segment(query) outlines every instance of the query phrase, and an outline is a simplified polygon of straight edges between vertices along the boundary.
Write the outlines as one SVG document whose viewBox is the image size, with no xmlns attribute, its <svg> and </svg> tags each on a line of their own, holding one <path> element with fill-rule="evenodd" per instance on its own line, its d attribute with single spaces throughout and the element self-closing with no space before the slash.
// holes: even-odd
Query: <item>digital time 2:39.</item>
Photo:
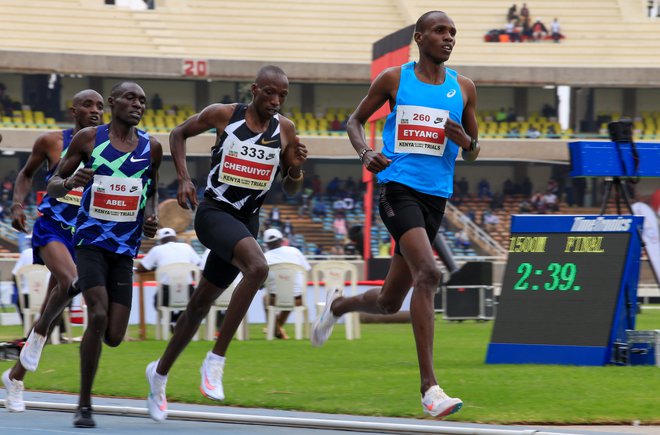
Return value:
<svg viewBox="0 0 660 435">
<path fill-rule="evenodd" d="M 564 291 L 568 290 L 577 291 L 581 291 L 581 285 L 575 285 L 577 270 L 575 263 L 565 263 L 563 264 L 554 262 L 549 264 L 545 269 L 536 269 L 532 263 L 525 262 L 518 265 L 517 272 L 521 277 L 514 283 L 513 290 L 542 290 L 552 291 L 557 290 Z M 534 284 L 536 276 L 540 277 L 542 281 L 538 284 Z"/>
</svg>

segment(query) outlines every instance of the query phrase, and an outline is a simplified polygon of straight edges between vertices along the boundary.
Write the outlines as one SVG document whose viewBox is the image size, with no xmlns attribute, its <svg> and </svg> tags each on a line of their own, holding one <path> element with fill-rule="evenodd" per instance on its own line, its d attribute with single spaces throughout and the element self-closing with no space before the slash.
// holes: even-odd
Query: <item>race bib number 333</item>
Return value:
<svg viewBox="0 0 660 435">
<path fill-rule="evenodd" d="M 395 146 L 394 153 L 406 153 L 423 154 L 437 156 L 443 156 L 445 149 L 447 140 L 445 134 L 445 128 L 446 121 L 449 116 L 450 111 L 420 106 L 398 105 L 396 115 Z"/>
<path fill-rule="evenodd" d="M 266 190 L 270 188 L 279 164 L 279 149 L 268 147 L 252 143 L 235 140 L 225 144 L 222 157 L 220 170 L 218 176 L 220 182 L 240 187 L 257 190 Z"/>
<path fill-rule="evenodd" d="M 142 180 L 138 178 L 127 178 L 99 175 L 95 175 L 92 187 L 89 215 L 92 217 L 108 221 L 123 222 L 127 222 L 136 221 L 139 209 L 140 201 L 142 193 Z"/>
</svg>

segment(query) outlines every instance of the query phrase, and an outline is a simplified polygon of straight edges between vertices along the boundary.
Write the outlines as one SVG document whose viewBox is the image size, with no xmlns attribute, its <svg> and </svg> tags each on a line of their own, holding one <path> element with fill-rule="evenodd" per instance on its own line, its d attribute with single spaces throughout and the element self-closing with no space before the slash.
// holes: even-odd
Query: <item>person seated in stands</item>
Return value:
<svg viewBox="0 0 660 435">
<path fill-rule="evenodd" d="M 339 242 L 334 245 L 333 246 L 330 251 L 330 255 L 342 256 L 345 255 L 344 248 L 342 243 Z"/>
<path fill-rule="evenodd" d="M 507 113 L 504 108 L 505 107 L 502 107 L 496 112 L 495 117 L 495 121 L 499 123 L 499 122 L 503 122 L 506 121 L 507 117 Z"/>
<path fill-rule="evenodd" d="M 543 117 L 549 118 L 557 116 L 557 113 L 554 107 L 551 106 L 551 105 L 547 103 L 543 105 L 541 109 L 541 113 Z"/>
<path fill-rule="evenodd" d="M 516 193 L 515 188 L 513 181 L 509 178 L 507 178 L 503 184 L 503 188 L 502 191 L 505 196 L 507 196 L 512 195 Z"/>
<path fill-rule="evenodd" d="M 516 20 L 510 20 L 506 25 L 504 30 L 505 32 L 509 37 L 510 42 L 522 42 L 520 33 L 517 29 L 516 22 Z"/>
<path fill-rule="evenodd" d="M 521 39 L 525 41 L 528 40 L 532 40 L 533 38 L 533 34 L 532 27 L 529 22 L 530 21 L 524 21 L 522 25 L 521 35 Z"/>
<path fill-rule="evenodd" d="M 528 128 L 526 136 L 531 139 L 536 139 L 540 137 L 541 136 L 541 132 L 534 126 L 533 125 Z"/>
<path fill-rule="evenodd" d="M 321 200 L 317 198 L 314 202 L 314 207 L 313 205 L 312 213 L 313 217 L 320 217 L 322 218 L 326 216 L 327 212 L 325 203 Z"/>
<path fill-rule="evenodd" d="M 494 193 L 490 203 L 490 208 L 493 210 L 503 209 L 504 205 L 504 203 L 502 195 L 498 192 Z"/>
<path fill-rule="evenodd" d="M 484 178 L 479 182 L 478 187 L 478 195 L 479 199 L 483 199 L 484 197 L 488 197 L 488 198 L 492 197 L 492 194 L 490 190 L 490 185 L 488 181 Z"/>
<path fill-rule="evenodd" d="M 532 35 L 535 42 L 537 42 L 545 38 L 545 37 L 548 33 L 546 26 L 543 23 L 540 18 L 538 18 L 531 27 L 532 27 Z"/>
<path fill-rule="evenodd" d="M 550 138 L 555 138 L 558 134 L 557 132 L 554 124 L 550 124 L 547 126 L 546 135 Z"/>
<path fill-rule="evenodd" d="M 558 203 L 558 199 L 556 194 L 550 191 L 543 195 L 541 201 L 544 206 L 545 211 L 557 211 L 559 210 Z"/>
<path fill-rule="evenodd" d="M 11 116 L 13 112 L 14 105 L 12 100 L 6 93 L 6 85 L 0 82 L 0 115 Z"/>
<path fill-rule="evenodd" d="M 279 227 L 281 226 L 281 214 L 279 208 L 275 206 L 271 210 L 269 218 L 269 224 L 270 226 Z"/>
<path fill-rule="evenodd" d="M 469 248 L 471 243 L 470 238 L 465 228 L 464 228 L 455 233 L 455 245 L 457 248 L 464 249 Z"/>
<path fill-rule="evenodd" d="M 332 131 L 340 131 L 341 129 L 341 125 L 340 121 L 336 118 L 331 122 L 331 126 L 330 127 Z"/>
<path fill-rule="evenodd" d="M 327 195 L 329 199 L 334 199 L 338 194 L 340 190 L 340 181 L 338 177 L 335 177 L 327 184 L 326 189 L 326 195 Z"/>
<path fill-rule="evenodd" d="M 482 217 L 483 227 L 485 231 L 490 232 L 494 231 L 499 223 L 499 217 L 492 210 L 488 209 L 484 212 Z"/>
<path fill-rule="evenodd" d="M 385 236 L 379 241 L 378 246 L 378 257 L 391 257 L 391 249 L 392 247 L 391 242 L 391 238 L 387 236 Z"/>
<path fill-rule="evenodd" d="M 294 229 L 293 225 L 289 219 L 287 219 L 283 221 L 282 231 L 284 235 L 287 239 L 291 239 L 294 233 Z"/>
<path fill-rule="evenodd" d="M 520 204 L 519 208 L 519 212 L 522 213 L 532 213 L 534 210 L 534 208 L 528 199 L 523 199 Z"/>
<path fill-rule="evenodd" d="M 517 138 L 520 136 L 520 132 L 518 127 L 514 125 L 515 126 L 510 127 L 507 133 L 507 137 L 512 138 Z"/>
<path fill-rule="evenodd" d="M 555 43 L 559 43 L 562 36 L 560 32 L 561 28 L 559 22 L 557 18 L 554 18 L 553 22 L 551 24 L 550 28 L 551 36 L 553 40 Z"/>
<path fill-rule="evenodd" d="M 151 101 L 151 107 L 149 107 L 155 111 L 163 109 L 163 103 L 162 99 L 158 93 L 155 93 L 152 98 Z"/>
<path fill-rule="evenodd" d="M 345 208 L 345 204 L 344 199 L 340 198 L 337 198 L 333 203 L 333 209 L 335 212 L 344 210 Z"/>
<path fill-rule="evenodd" d="M 540 191 L 536 191 L 532 197 L 531 196 L 530 201 L 534 211 L 541 214 L 545 213 L 545 205 L 543 202 L 543 196 Z"/>
<path fill-rule="evenodd" d="M 509 122 L 516 122 L 517 120 L 517 115 L 513 107 L 509 107 L 506 121 Z"/>
</svg>

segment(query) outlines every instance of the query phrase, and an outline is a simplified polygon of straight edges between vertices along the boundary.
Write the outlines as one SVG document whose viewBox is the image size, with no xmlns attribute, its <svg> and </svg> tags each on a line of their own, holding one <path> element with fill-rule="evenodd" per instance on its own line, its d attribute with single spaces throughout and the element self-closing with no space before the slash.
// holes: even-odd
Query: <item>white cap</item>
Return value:
<svg viewBox="0 0 660 435">
<path fill-rule="evenodd" d="M 279 230 L 274 228 L 271 228 L 264 231 L 263 238 L 266 243 L 274 242 L 283 238 L 282 234 Z"/>
<path fill-rule="evenodd" d="M 174 229 L 170 228 L 161 228 L 157 233 L 157 239 L 159 240 L 168 237 L 175 237 L 176 233 Z"/>
</svg>

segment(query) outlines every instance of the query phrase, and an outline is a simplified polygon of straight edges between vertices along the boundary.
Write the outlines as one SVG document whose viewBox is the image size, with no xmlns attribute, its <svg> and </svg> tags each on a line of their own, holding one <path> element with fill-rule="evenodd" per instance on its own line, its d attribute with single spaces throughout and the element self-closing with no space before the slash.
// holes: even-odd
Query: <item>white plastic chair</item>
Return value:
<svg viewBox="0 0 660 435">
<path fill-rule="evenodd" d="M 169 339 L 169 326 L 172 311 L 186 310 L 185 309 L 189 301 L 189 287 L 191 282 L 198 283 L 200 278 L 201 272 L 199 267 L 193 264 L 185 262 L 173 263 L 159 267 L 155 271 L 155 278 L 157 282 L 157 313 L 156 340 L 165 340 Z M 163 306 L 163 285 L 162 281 L 164 276 L 167 276 L 169 291 L 169 301 L 168 306 Z M 197 332 L 193 339 L 197 341 Z"/>
<path fill-rule="evenodd" d="M 236 287 L 242 277 L 241 273 L 237 277 L 221 295 L 217 298 L 215 302 L 211 307 L 206 320 L 207 326 L 206 336 L 207 340 L 214 340 L 214 336 L 217 319 L 217 313 L 227 309 Z M 236 332 L 236 339 L 240 341 L 249 339 L 247 316 L 247 312 L 246 315 L 242 320 Z"/>
<path fill-rule="evenodd" d="M 50 272 L 44 265 L 34 264 L 21 267 L 16 273 L 19 290 L 19 304 L 24 315 L 23 319 L 24 335 L 27 336 L 40 314 L 47 295 L 50 276 Z M 65 308 L 62 315 L 67 332 L 69 342 L 71 342 L 71 328 L 68 308 Z M 60 344 L 60 336 L 59 325 L 53 329 L 51 336 L 51 344 Z M 23 294 L 28 293 L 29 305 L 26 308 Z"/>
<path fill-rule="evenodd" d="M 275 305 L 267 305 L 267 340 L 273 340 L 276 320 L 276 314 L 282 311 L 293 311 L 295 316 L 295 338 L 298 340 L 309 337 L 309 318 L 305 294 L 307 279 L 307 272 L 304 267 L 293 263 L 280 263 L 269 266 L 269 278 L 266 282 L 273 287 L 266 286 L 267 293 L 275 294 Z M 298 274 L 302 274 L 302 306 L 296 306 L 295 302 L 294 287 Z"/>
<path fill-rule="evenodd" d="M 345 261 L 333 260 L 318 262 L 312 268 L 312 279 L 314 284 L 316 303 L 316 316 L 320 316 L 325 306 L 327 292 L 336 289 L 342 290 L 344 296 L 353 296 L 357 295 L 357 283 L 358 271 L 355 265 Z M 359 339 L 361 336 L 359 314 L 358 312 L 352 312 L 344 315 L 346 336 L 347 340 Z M 325 291 L 321 290 L 321 283 L 324 282 Z M 347 281 L 351 284 L 348 288 L 344 285 Z"/>
</svg>

